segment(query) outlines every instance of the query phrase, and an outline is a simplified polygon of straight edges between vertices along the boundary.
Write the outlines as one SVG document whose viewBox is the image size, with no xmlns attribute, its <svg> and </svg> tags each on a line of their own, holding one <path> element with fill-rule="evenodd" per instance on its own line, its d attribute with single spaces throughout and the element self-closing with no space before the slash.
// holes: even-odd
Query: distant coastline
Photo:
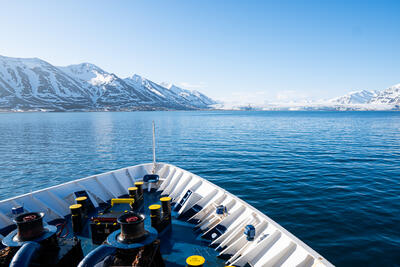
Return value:
<svg viewBox="0 0 400 267">
<path fill-rule="evenodd" d="M 400 105 L 376 104 L 375 105 L 369 104 L 335 104 L 331 103 L 317 104 L 303 104 L 299 103 L 297 104 L 276 104 L 254 105 L 238 105 L 222 106 L 219 108 L 214 108 L 217 110 L 230 110 L 253 111 L 400 111 Z"/>
<path fill-rule="evenodd" d="M 284 112 L 399 112 L 400 108 L 396 109 L 356 109 L 352 108 L 344 109 L 328 109 L 330 108 L 322 109 L 242 109 L 238 108 L 232 109 L 220 109 L 211 108 L 207 109 L 180 109 L 182 110 L 174 109 L 146 109 L 124 110 L 48 110 L 44 109 L 38 110 L 8 110 L 0 109 L 0 113 L 81 113 L 114 112 L 156 112 L 160 111 L 169 112 L 181 112 L 212 111 L 216 111 L 247 112 L 257 111 Z"/>
<path fill-rule="evenodd" d="M 156 83 L 137 74 L 125 78 L 121 78 L 114 74 L 105 71 L 97 66 L 90 63 L 84 63 L 62 67 L 54 66 L 47 62 L 37 58 L 16 58 L 0 56 L 0 112 L 66 112 L 145 111 L 190 110 L 230 110 L 303 111 L 378 111 L 382 110 L 395 111 L 400 110 L 400 83 L 386 89 L 370 91 L 364 90 L 352 92 L 345 95 L 331 99 L 314 101 L 305 99 L 298 101 L 275 103 L 270 99 L 264 99 L 264 104 L 227 102 L 223 101 L 216 101 L 198 91 L 184 89 L 169 83 Z"/>
</svg>

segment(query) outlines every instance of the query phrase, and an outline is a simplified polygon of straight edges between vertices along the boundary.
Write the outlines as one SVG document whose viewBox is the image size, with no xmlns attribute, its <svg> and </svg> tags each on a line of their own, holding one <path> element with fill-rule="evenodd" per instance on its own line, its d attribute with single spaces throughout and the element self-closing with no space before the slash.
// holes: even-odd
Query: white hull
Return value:
<svg viewBox="0 0 400 267">
<path fill-rule="evenodd" d="M 199 228 L 203 231 L 203 235 L 210 235 L 213 239 L 212 244 L 218 247 L 221 253 L 230 257 L 227 263 L 237 266 L 243 266 L 247 263 L 254 267 L 267 266 L 334 266 L 312 249 L 267 216 L 242 200 L 223 189 L 204 179 L 189 172 L 169 164 L 157 163 L 156 172 L 160 177 L 160 181 L 154 187 L 161 191 L 163 195 L 168 195 L 178 204 L 190 189 L 191 193 L 178 212 L 183 214 L 195 206 L 203 208 L 191 218 L 197 220 Z M 127 189 L 136 181 L 141 180 L 145 174 L 151 173 L 154 164 L 149 163 L 130 167 L 88 177 L 8 199 L 0 201 L 0 229 L 4 228 L 13 224 L 11 211 L 12 207 L 20 205 L 27 211 L 42 211 L 46 213 L 45 221 L 51 221 L 69 215 L 69 206 L 75 202 L 73 192 L 84 190 L 88 192 L 90 198 L 96 207 L 101 203 L 128 193 Z M 253 224 L 256 230 L 256 235 L 254 241 L 248 241 L 243 233 L 244 227 L 248 224 Z M 223 216 L 216 215 L 215 208 L 221 204 L 227 207 L 228 213 Z M 212 234 L 217 225 L 225 230 L 222 235 Z"/>
</svg>

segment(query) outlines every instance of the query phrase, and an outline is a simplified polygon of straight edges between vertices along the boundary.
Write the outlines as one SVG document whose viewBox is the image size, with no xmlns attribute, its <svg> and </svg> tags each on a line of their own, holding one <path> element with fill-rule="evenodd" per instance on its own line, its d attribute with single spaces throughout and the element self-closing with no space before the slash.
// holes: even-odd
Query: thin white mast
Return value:
<svg viewBox="0 0 400 267">
<path fill-rule="evenodd" d="M 153 174 L 155 173 L 156 169 L 156 159 L 155 144 L 155 123 L 153 120 L 152 124 L 153 130 L 153 171 L 152 169 Z"/>
</svg>

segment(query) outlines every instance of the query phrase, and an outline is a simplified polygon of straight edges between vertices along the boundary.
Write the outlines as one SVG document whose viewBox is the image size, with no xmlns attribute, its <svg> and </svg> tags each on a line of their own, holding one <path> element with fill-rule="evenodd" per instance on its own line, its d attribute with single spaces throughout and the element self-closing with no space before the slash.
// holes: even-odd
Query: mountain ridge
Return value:
<svg viewBox="0 0 400 267">
<path fill-rule="evenodd" d="M 175 93 L 148 79 L 136 74 L 126 78 L 120 78 L 115 73 L 110 73 L 95 65 L 87 62 L 65 66 L 55 66 L 39 58 L 17 58 L 0 56 L 0 110 L 7 111 L 92 111 L 167 110 L 187 110 L 206 109 L 217 102 L 201 93 L 177 87 L 183 94 Z M 161 92 L 169 92 L 165 96 Z"/>
<path fill-rule="evenodd" d="M 375 96 L 380 92 L 376 91 L 361 90 L 359 91 L 354 91 L 342 96 L 328 100 L 330 102 L 340 104 L 366 104 Z"/>
<path fill-rule="evenodd" d="M 366 90 L 354 91 L 342 96 L 327 100 L 280 103 L 273 103 L 267 102 L 263 105 L 241 104 L 218 103 L 200 92 L 195 90 L 184 89 L 171 83 L 156 83 L 137 74 L 122 78 L 111 72 L 106 71 L 94 64 L 86 62 L 64 66 L 55 66 L 39 58 L 19 58 L 0 56 L 0 111 L 121 111 L 144 110 L 192 110 L 205 109 L 274 110 L 400 110 L 400 83 L 385 89 L 370 91 Z"/>
<path fill-rule="evenodd" d="M 349 111 L 353 110 L 355 111 L 380 110 L 378 111 L 387 110 L 400 110 L 400 84 L 397 84 L 382 90 L 370 90 L 372 91 L 364 90 L 354 91 L 342 96 L 326 100 L 308 100 L 285 102 L 266 102 L 263 104 L 254 104 L 248 103 L 244 104 L 230 103 L 219 103 L 212 106 L 217 109 L 236 110 L 299 110 L 332 111 L 336 110 L 341 111 Z"/>
</svg>

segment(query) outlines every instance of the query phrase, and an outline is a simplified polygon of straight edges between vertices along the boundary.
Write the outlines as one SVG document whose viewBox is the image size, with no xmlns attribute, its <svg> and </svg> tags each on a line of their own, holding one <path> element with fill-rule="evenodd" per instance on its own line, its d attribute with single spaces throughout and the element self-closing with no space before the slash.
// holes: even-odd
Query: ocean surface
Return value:
<svg viewBox="0 0 400 267">
<path fill-rule="evenodd" d="M 27 113 L 0 113 L 0 198 L 3 199 L 90 175 L 152 161 L 152 120 L 156 122 L 157 150 L 157 161 L 174 164 L 206 178 L 243 199 L 276 221 L 337 266 L 400 266 L 400 112 L 256 112 L 203 111 L 193 112 Z"/>
</svg>

